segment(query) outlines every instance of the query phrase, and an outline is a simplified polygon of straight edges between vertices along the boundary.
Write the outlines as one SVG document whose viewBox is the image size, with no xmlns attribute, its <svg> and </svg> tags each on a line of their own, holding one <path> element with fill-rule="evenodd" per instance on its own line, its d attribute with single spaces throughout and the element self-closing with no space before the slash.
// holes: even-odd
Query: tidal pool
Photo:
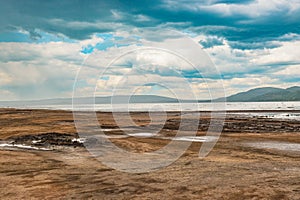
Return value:
<svg viewBox="0 0 300 200">
<path fill-rule="evenodd" d="M 269 141 L 265 142 L 250 142 L 244 143 L 244 145 L 255 148 L 262 149 L 271 149 L 285 151 L 289 151 L 300 152 L 300 144 L 298 143 L 281 142 L 273 141 Z"/>
<path fill-rule="evenodd" d="M 19 144 L 3 143 L 1 145 L 0 143 L 0 148 L 17 149 L 15 148 L 20 149 L 35 150 L 40 150 L 47 151 L 52 150 L 52 149 L 36 147 L 28 145 L 20 144 Z"/>
</svg>

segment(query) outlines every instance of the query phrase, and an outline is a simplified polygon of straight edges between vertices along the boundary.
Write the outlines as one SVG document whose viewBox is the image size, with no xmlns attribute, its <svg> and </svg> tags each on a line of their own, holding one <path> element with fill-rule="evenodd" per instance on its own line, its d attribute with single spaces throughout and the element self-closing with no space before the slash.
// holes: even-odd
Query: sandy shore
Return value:
<svg viewBox="0 0 300 200">
<path fill-rule="evenodd" d="M 74 123 L 72 112 L 67 111 L 33 110 L 0 109 L 0 175 L 1 199 L 103 199 L 266 199 L 300 199 L 300 121 L 284 119 L 271 119 L 245 115 L 241 112 L 228 114 L 225 123 L 222 135 L 217 144 L 207 157 L 200 159 L 197 154 L 203 142 L 193 142 L 187 151 L 175 162 L 169 166 L 150 173 L 138 173 L 134 174 L 117 171 L 104 165 L 88 153 L 81 141 L 77 140 L 78 136 Z M 170 142 L 166 137 L 173 137 L 180 123 L 181 112 L 169 112 L 160 134 L 161 137 L 150 138 L 130 137 L 111 137 L 111 141 L 118 146 L 129 151 L 142 153 L 159 149 Z M 115 124 L 111 113 L 98 113 L 99 124 L 106 130 L 106 136 L 118 136 L 126 134 L 121 130 L 129 130 L 133 132 L 155 128 L 156 124 L 152 127 L 146 127 L 150 123 L 148 113 L 132 113 L 131 116 L 138 127 L 130 127 L 125 123 Z M 201 113 L 201 118 L 198 128 L 197 136 L 203 136 L 208 128 L 210 119 L 210 113 Z M 191 116 L 189 123 L 196 123 L 195 118 Z M 160 118 L 159 112 L 155 117 Z M 187 126 L 184 130 L 189 131 Z"/>
</svg>

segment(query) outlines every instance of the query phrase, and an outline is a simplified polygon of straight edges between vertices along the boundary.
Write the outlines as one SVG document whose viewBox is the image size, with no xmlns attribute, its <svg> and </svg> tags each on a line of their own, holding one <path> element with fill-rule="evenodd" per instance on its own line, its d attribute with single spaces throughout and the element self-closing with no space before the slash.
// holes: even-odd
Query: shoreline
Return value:
<svg viewBox="0 0 300 200">
<path fill-rule="evenodd" d="M 300 110 L 281 110 L 271 109 L 269 110 L 222 110 L 198 111 L 187 110 L 179 111 L 166 111 L 164 112 L 171 113 L 177 113 L 181 112 L 186 113 L 198 113 L 196 112 L 203 113 L 219 112 L 234 113 L 262 113 L 266 112 L 279 113 L 284 113 L 288 112 L 295 113 L 300 113 Z M 59 111 L 66 112 L 72 112 L 74 111 L 73 110 L 63 109 L 59 109 L 39 108 L 11 108 L 13 107 L 8 108 L 4 107 L 0 107 L 0 111 L 12 110 L 21 111 L 54 111 L 61 112 Z M 88 110 L 76 110 L 73 112 L 90 112 L 105 113 L 112 113 L 112 111 L 104 111 L 94 110 L 96 111 Z M 129 111 L 131 113 L 149 113 L 146 111 Z M 126 113 L 127 111 L 115 111 L 115 113 Z M 165 111 L 150 111 L 155 113 L 163 112 Z"/>
</svg>

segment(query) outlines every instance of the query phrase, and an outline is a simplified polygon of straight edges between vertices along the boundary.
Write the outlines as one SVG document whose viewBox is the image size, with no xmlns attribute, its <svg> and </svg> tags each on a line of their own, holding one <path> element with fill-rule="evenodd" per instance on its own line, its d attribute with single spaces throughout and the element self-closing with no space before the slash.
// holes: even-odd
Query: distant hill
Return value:
<svg viewBox="0 0 300 200">
<path fill-rule="evenodd" d="M 227 97 L 227 101 L 230 102 L 254 102 L 275 101 L 300 101 L 300 87 L 296 86 L 293 87 L 285 89 L 271 87 L 267 87 L 252 89 L 248 91 L 239 93 L 231 96 Z"/>
<path fill-rule="evenodd" d="M 89 104 L 93 103 L 100 104 L 109 104 L 113 101 L 114 105 L 115 104 L 129 103 L 142 103 L 176 103 L 180 101 L 180 100 L 173 98 L 166 97 L 154 95 L 137 95 L 129 96 L 123 95 L 125 96 L 115 96 L 112 98 L 111 96 L 105 97 L 82 97 L 74 99 L 73 99 L 76 104 Z M 0 107 L 5 107 L 10 106 L 8 107 L 21 106 L 31 106 L 52 105 L 71 105 L 72 103 L 72 98 L 60 98 L 56 99 L 35 100 L 27 101 L 0 101 Z M 181 101 L 186 103 L 190 102 L 196 102 L 198 101 L 188 100 L 183 100 Z"/>
</svg>

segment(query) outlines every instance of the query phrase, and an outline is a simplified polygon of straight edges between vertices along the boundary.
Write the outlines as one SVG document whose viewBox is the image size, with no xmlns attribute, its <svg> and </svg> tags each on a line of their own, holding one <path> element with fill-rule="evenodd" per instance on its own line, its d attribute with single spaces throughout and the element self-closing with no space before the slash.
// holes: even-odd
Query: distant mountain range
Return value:
<svg viewBox="0 0 300 200">
<path fill-rule="evenodd" d="M 275 101 L 300 101 L 300 87 L 296 86 L 285 89 L 271 87 L 267 87 L 252 89 L 248 91 L 239 93 L 231 96 L 227 97 L 227 101 L 230 102 L 254 102 Z"/>
<path fill-rule="evenodd" d="M 179 100 L 175 98 L 166 97 L 154 95 L 139 95 L 129 96 L 123 95 L 125 96 L 118 96 L 110 97 L 112 96 L 104 97 L 82 97 L 73 99 L 71 98 L 66 98 L 48 99 L 42 100 L 20 101 L 0 101 L 0 107 L 3 106 L 7 107 L 8 106 L 12 107 L 15 106 L 31 106 L 52 105 L 71 105 L 73 100 L 77 104 L 110 104 L 112 101 L 114 104 L 135 103 L 177 103 L 180 101 L 186 103 L 194 102 L 198 102 L 199 101 L 187 100 Z"/>
<path fill-rule="evenodd" d="M 300 87 L 295 86 L 290 88 L 284 89 L 271 87 L 267 87 L 252 89 L 248 91 L 235 94 L 227 97 L 227 102 L 256 102 L 279 101 L 300 101 Z M 126 103 L 176 103 L 180 101 L 184 103 L 209 102 L 211 100 L 197 100 L 199 101 L 191 100 L 179 100 L 175 98 L 166 97 L 154 95 L 135 95 L 130 97 L 123 95 L 125 96 L 103 97 L 84 97 L 73 99 L 78 104 L 89 104 L 93 103 L 100 104 L 110 104 L 111 102 L 119 104 Z M 61 98 L 59 99 L 33 100 L 31 101 L 0 101 L 0 107 L 29 106 L 54 105 L 72 105 L 72 98 Z M 214 101 L 223 101 L 225 100 L 220 98 Z"/>
</svg>

